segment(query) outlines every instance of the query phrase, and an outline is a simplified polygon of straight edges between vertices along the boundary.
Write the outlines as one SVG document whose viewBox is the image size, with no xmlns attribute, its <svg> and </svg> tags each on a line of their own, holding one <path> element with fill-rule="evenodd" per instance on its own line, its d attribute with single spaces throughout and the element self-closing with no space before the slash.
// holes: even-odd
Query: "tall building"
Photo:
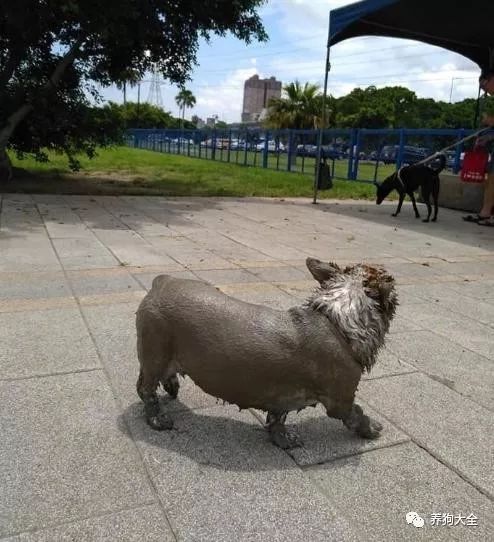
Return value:
<svg viewBox="0 0 494 542">
<path fill-rule="evenodd" d="M 272 97 L 281 98 L 282 85 L 281 81 L 277 81 L 275 77 L 271 77 L 268 79 L 262 79 L 256 74 L 245 81 L 244 86 L 243 108 L 241 118 L 242 122 L 254 122 L 258 121 L 262 113 L 267 109 L 269 101 Z"/>
</svg>

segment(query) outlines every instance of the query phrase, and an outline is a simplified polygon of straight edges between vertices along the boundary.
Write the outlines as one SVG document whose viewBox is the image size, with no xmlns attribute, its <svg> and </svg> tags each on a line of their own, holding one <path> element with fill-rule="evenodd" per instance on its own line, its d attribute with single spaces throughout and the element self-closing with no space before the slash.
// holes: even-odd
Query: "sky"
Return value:
<svg viewBox="0 0 494 542">
<path fill-rule="evenodd" d="M 242 108 L 244 80 L 257 73 L 261 78 L 274 76 L 284 84 L 297 80 L 323 85 L 329 10 L 351 3 L 350 0 L 269 0 L 259 12 L 270 39 L 267 43 L 252 42 L 249 46 L 230 35 L 222 38 L 214 36 L 209 44 L 201 40 L 198 55 L 198 64 L 191 74 L 191 80 L 186 86 L 196 96 L 196 106 L 186 111 L 186 118 L 196 115 L 204 119 L 214 115 L 226 122 L 239 122 Z M 347 40 L 331 48 L 331 70 L 328 82 L 328 92 L 336 97 L 343 96 L 356 87 L 401 85 L 414 91 L 420 97 L 453 102 L 477 97 L 479 69 L 473 62 L 457 54 L 432 46 L 413 41 L 374 37 L 363 37 Z M 174 99 L 179 89 L 163 80 L 160 86 L 163 108 L 176 116 L 180 113 Z M 103 99 L 122 103 L 122 92 L 111 86 L 100 90 Z M 151 75 L 141 85 L 141 101 L 148 101 Z M 137 88 L 127 90 L 127 101 L 137 101 Z"/>
</svg>

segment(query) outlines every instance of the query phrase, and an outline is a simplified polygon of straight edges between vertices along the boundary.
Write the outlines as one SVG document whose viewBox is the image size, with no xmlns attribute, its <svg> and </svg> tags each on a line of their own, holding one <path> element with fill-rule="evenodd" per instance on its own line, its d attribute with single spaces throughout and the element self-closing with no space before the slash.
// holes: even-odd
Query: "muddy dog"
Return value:
<svg viewBox="0 0 494 542">
<path fill-rule="evenodd" d="M 141 303 L 136 314 L 137 350 L 140 368 L 136 391 L 144 403 L 145 416 L 149 425 L 156 430 L 170 429 L 174 423 L 160 408 L 157 392 L 160 383 L 173 398 L 177 397 L 179 386 L 177 375 L 187 375 L 207 393 L 242 408 L 256 408 L 267 412 L 266 427 L 273 443 L 285 449 L 301 445 L 295 434 L 288 432 L 284 424 L 288 412 L 322 403 L 330 417 L 340 419 L 346 427 L 364 438 L 377 438 L 383 426 L 364 414 L 362 408 L 353 401 L 362 374 L 374 365 L 378 351 L 383 344 L 398 303 L 394 280 L 383 268 L 361 264 L 341 269 L 338 265 L 308 258 L 306 264 L 319 286 L 303 305 L 284 311 L 244 302 L 225 295 L 216 288 L 203 282 L 160 275 L 153 280 L 152 287 Z"/>
<path fill-rule="evenodd" d="M 385 198 L 389 195 L 392 190 L 396 190 L 399 194 L 399 200 L 396 212 L 391 215 L 396 217 L 400 212 L 404 199 L 407 194 L 411 199 L 416 218 L 420 218 L 415 199 L 414 192 L 420 188 L 423 201 L 426 203 L 428 213 L 426 218 L 422 222 L 429 222 L 432 211 L 430 200 L 430 196 L 432 195 L 434 206 L 434 215 L 432 219 L 433 223 L 437 220 L 438 210 L 438 200 L 440 185 L 439 173 L 443 170 L 446 164 L 446 157 L 442 154 L 438 156 L 439 164 L 434 167 L 423 165 L 412 165 L 403 167 L 388 177 L 381 183 L 374 182 L 377 188 L 376 202 L 379 206 Z"/>
</svg>

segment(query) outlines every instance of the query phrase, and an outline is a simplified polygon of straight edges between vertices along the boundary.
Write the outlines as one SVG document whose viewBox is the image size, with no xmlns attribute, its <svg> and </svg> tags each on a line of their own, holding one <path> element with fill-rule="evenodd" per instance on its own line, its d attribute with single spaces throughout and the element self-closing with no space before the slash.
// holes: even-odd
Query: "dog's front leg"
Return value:
<svg viewBox="0 0 494 542">
<path fill-rule="evenodd" d="M 271 442 L 282 449 L 291 449 L 302 446 L 302 443 L 297 435 L 293 432 L 288 430 L 285 425 L 287 414 L 287 412 L 268 412 L 265 426 L 269 433 Z"/>
<path fill-rule="evenodd" d="M 328 416 L 342 420 L 343 424 L 350 430 L 364 438 L 370 439 L 374 439 L 378 438 L 383 427 L 380 423 L 373 419 L 363 413 L 363 408 L 353 402 L 350 407 L 334 406 L 327 410 Z"/>
<path fill-rule="evenodd" d="M 358 405 L 354 403 L 348 416 L 342 420 L 345 426 L 356 433 L 363 438 L 372 439 L 378 438 L 383 427 L 380 423 L 373 419 L 363 413 L 363 409 Z"/>
<path fill-rule="evenodd" d="M 394 217 L 398 216 L 399 212 L 400 214 L 401 208 L 404 200 L 405 194 L 400 192 L 398 205 L 396 211 L 391 215 Z"/>
<path fill-rule="evenodd" d="M 410 198 L 412 203 L 415 215 L 415 218 L 420 218 L 420 216 L 416 203 L 415 197 L 413 192 L 410 192 L 409 195 Z"/>
</svg>

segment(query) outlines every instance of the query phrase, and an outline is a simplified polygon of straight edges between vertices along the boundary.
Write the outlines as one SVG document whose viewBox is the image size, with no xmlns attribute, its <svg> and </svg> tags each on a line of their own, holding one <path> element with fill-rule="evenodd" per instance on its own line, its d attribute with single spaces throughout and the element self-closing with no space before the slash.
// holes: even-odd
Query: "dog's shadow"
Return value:
<svg viewBox="0 0 494 542">
<path fill-rule="evenodd" d="M 178 400 L 165 402 L 164 411 L 170 414 L 174 422 L 174 429 L 167 431 L 154 431 L 147 425 L 143 413 L 143 405 L 139 402 L 131 404 L 119 417 L 119 427 L 125 434 L 130 429 L 132 437 L 144 451 L 146 457 L 152 457 L 155 464 L 168 464 L 174 468 L 190 468 L 191 462 L 201 467 L 207 466 L 224 471 L 275 471 L 295 469 L 302 466 L 324 463 L 340 457 L 357 454 L 367 442 L 348 431 L 340 422 L 319 414 L 310 407 L 298 415 L 292 413 L 286 424 L 302 438 L 303 446 L 286 452 L 275 446 L 269 441 L 269 436 L 260 419 L 252 411 L 241 411 L 231 405 L 226 405 L 220 409 L 191 409 Z M 356 463 L 359 456 L 355 455 Z"/>
</svg>

